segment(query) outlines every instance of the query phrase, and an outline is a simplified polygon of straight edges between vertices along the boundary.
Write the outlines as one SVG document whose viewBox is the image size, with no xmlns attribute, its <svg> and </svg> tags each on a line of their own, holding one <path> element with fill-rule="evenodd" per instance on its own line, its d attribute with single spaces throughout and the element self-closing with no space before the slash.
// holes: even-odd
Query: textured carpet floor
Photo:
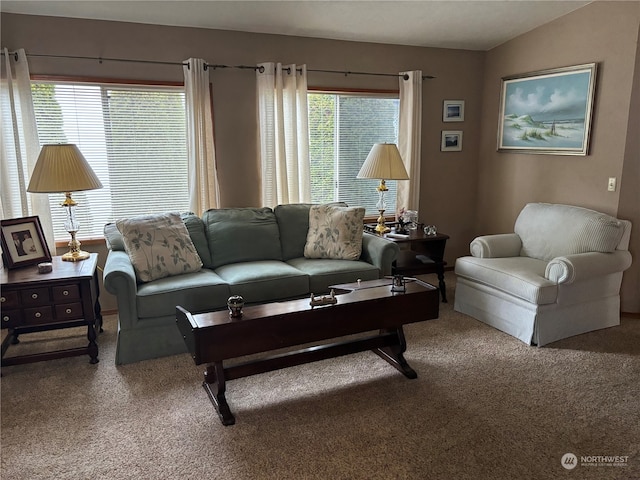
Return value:
<svg viewBox="0 0 640 480">
<path fill-rule="evenodd" d="M 237 425 L 223 428 L 201 384 L 203 370 L 187 354 L 115 367 L 116 316 L 105 317 L 105 332 L 99 337 L 101 363 L 91 366 L 85 356 L 4 368 L 1 383 L 1 479 L 434 479 L 640 479 L 640 320 L 623 318 L 621 326 L 570 338 L 543 348 L 529 347 L 515 339 L 452 310 L 455 278 L 447 273 L 450 304 L 441 304 L 440 319 L 406 326 L 407 360 L 420 377 L 409 381 L 371 351 L 232 381 L 227 384 L 227 398 L 237 420 Z M 81 330 L 74 339 L 66 332 L 25 335 L 22 345 L 10 348 L 8 355 L 24 349 L 47 347 L 52 334 L 62 343 L 83 341 Z M 568 471 L 560 463 L 566 452 L 577 456 L 577 468 Z M 617 464 L 597 456 L 619 456 Z"/>
</svg>

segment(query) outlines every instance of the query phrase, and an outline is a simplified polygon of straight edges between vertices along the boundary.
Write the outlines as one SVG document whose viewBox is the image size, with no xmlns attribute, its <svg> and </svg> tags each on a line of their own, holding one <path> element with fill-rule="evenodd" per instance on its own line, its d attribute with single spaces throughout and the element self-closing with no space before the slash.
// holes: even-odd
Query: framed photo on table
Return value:
<svg viewBox="0 0 640 480">
<path fill-rule="evenodd" d="M 590 135 L 596 76 L 597 63 L 592 63 L 505 77 L 502 80 L 498 133 L 498 151 L 504 152 L 567 155 L 587 155 Z"/>
<path fill-rule="evenodd" d="M 43 262 L 49 262 L 52 258 L 43 233 L 40 221 L 38 216 L 30 216 L 21 218 L 0 220 L 2 254 L 3 264 L 9 269 L 31 265 Z"/>
</svg>

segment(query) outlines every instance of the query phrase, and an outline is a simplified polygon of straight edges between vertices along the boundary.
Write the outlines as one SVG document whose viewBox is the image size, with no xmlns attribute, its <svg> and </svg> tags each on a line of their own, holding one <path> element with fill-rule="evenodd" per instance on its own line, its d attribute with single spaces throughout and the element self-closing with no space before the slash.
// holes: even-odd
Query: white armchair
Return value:
<svg viewBox="0 0 640 480">
<path fill-rule="evenodd" d="M 598 212 L 579 207 L 555 204 L 533 203 L 526 205 L 517 218 L 513 233 L 477 237 L 470 245 L 471 256 L 457 258 L 455 266 L 457 281 L 454 308 L 517 338 L 526 343 L 541 346 L 567 337 L 620 324 L 620 289 L 623 273 L 632 263 L 628 248 L 632 223 Z"/>
</svg>

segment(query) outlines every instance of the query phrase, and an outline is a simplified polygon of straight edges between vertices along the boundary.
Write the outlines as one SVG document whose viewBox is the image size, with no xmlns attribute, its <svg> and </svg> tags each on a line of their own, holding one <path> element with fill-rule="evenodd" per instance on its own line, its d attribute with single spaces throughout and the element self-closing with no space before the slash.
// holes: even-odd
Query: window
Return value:
<svg viewBox="0 0 640 480">
<path fill-rule="evenodd" d="M 336 93 L 314 92 L 308 94 L 312 203 L 322 203 L 336 201 L 343 201 L 350 205 L 364 206 L 368 215 L 379 214 L 375 206 L 378 200 L 376 188 L 380 181 L 369 179 L 356 179 L 357 175 L 374 143 L 397 143 L 399 116 L 399 98 L 396 94 Z M 396 181 L 387 181 L 387 212 L 395 212 Z"/>
<path fill-rule="evenodd" d="M 108 84 L 88 82 L 64 82 L 32 81 L 32 91 L 40 144 L 59 143 L 73 143 L 77 145 L 103 184 L 103 189 L 72 194 L 78 203 L 77 214 L 81 225 L 79 237 L 101 237 L 106 223 L 128 216 L 166 211 L 187 211 L 189 204 L 186 141 L 185 103 L 183 87 Z M 67 240 L 68 234 L 64 229 L 66 211 L 58 205 L 64 200 L 63 194 L 50 194 L 55 240 Z"/>
</svg>

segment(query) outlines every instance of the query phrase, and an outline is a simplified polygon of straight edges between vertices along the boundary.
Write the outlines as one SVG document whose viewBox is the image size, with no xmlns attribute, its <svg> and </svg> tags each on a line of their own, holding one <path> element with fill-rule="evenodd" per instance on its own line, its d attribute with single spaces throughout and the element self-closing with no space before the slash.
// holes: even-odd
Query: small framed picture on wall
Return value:
<svg viewBox="0 0 640 480">
<path fill-rule="evenodd" d="M 462 100 L 445 100 L 443 106 L 443 122 L 460 122 L 464 121 L 464 110 L 465 102 Z"/>
<path fill-rule="evenodd" d="M 448 151 L 462 151 L 463 131 L 442 131 L 441 140 L 441 151 L 445 152 Z"/>
</svg>

